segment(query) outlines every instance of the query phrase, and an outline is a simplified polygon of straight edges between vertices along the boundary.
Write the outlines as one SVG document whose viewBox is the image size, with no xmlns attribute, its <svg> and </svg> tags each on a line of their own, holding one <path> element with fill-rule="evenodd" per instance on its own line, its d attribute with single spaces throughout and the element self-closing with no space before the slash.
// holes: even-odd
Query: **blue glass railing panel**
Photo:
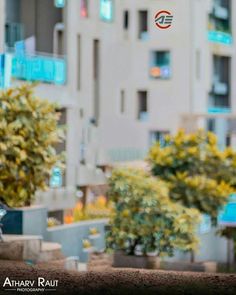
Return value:
<svg viewBox="0 0 236 295">
<path fill-rule="evenodd" d="M 64 85 L 66 82 L 66 74 L 67 72 L 65 59 L 37 55 L 33 56 L 21 55 L 13 55 L 12 62 L 12 76 L 18 79 L 30 81 L 38 81 L 42 82 L 55 84 L 60 85 Z"/>
<path fill-rule="evenodd" d="M 233 39 L 231 34 L 229 33 L 227 33 L 219 31 L 208 31 L 208 39 L 210 42 L 219 43 L 226 45 L 231 45 L 233 43 Z"/>
<path fill-rule="evenodd" d="M 208 114 L 230 114 L 231 112 L 231 108 L 225 107 L 209 107 L 208 110 Z"/>
</svg>

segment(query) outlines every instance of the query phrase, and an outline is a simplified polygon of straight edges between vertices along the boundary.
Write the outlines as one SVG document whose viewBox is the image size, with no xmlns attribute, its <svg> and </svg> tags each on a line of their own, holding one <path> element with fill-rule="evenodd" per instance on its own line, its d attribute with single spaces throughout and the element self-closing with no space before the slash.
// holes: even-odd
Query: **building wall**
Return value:
<svg viewBox="0 0 236 295">
<path fill-rule="evenodd" d="M 167 2 L 163 1 L 115 1 L 115 13 L 113 22 L 107 23 L 99 19 L 99 1 L 89 1 L 89 16 L 86 20 L 79 17 L 80 5 L 78 1 L 73 0 L 68 2 L 67 13 L 70 17 L 68 21 L 68 62 L 70 70 L 69 77 L 69 86 L 74 96 L 78 97 L 79 103 L 85 114 L 85 120 L 89 121 L 93 114 L 93 40 L 98 39 L 100 43 L 100 116 L 98 132 L 100 140 L 98 144 L 100 150 L 107 150 L 122 147 L 131 147 L 143 149 L 148 148 L 149 140 L 149 131 L 156 130 L 175 132 L 180 124 L 180 118 L 182 114 L 202 111 L 206 111 L 206 100 L 208 96 L 206 92 L 207 82 L 206 76 L 208 72 L 203 65 L 201 69 L 201 79 L 197 82 L 193 75 L 194 71 L 195 51 L 199 46 L 203 56 L 202 64 L 207 65 L 206 43 L 207 29 L 207 4 L 202 0 L 196 2 L 184 0 Z M 149 78 L 149 63 L 151 50 L 170 50 L 171 56 L 172 76 L 170 80 L 153 80 Z M 171 29 L 162 31 L 157 29 L 154 22 L 155 13 L 163 7 L 174 14 L 174 23 Z M 148 122 L 141 122 L 137 120 L 137 90 L 148 90 L 148 96 L 149 118 Z M 138 21 L 137 16 L 138 10 L 149 9 L 149 41 L 142 41 L 137 38 L 137 31 Z M 130 26 L 126 35 L 122 27 L 123 12 L 126 8 L 130 12 Z M 120 114 L 119 109 L 120 90 L 125 90 L 126 102 L 125 114 Z M 77 88 L 78 70 L 78 55 L 77 40 L 80 35 L 80 89 Z M 201 27 L 201 36 L 198 32 L 199 23 Z"/>
<path fill-rule="evenodd" d="M 4 31 L 5 25 L 5 2 L 4 0 L 0 0 L 0 52 L 3 53 L 4 51 L 4 43 L 5 35 Z"/>
<path fill-rule="evenodd" d="M 36 35 L 36 45 L 37 51 L 49 53 L 53 53 L 53 33 L 54 27 L 56 23 L 62 22 L 62 10 L 55 7 L 53 0 L 47 1 L 49 0 L 21 0 L 20 11 L 20 21 L 24 24 L 25 30 L 25 38 L 31 37 L 32 35 Z"/>
<path fill-rule="evenodd" d="M 89 2 L 89 17 L 83 19 L 80 15 L 80 0 L 69 0 L 64 8 L 63 17 L 65 24 L 65 49 L 68 66 L 68 79 L 66 87 L 42 84 L 37 89 L 37 93 L 41 96 L 57 102 L 68 109 L 67 156 L 67 183 L 74 185 L 79 174 L 80 147 L 84 133 L 87 139 L 86 146 L 87 162 L 93 165 L 100 161 L 109 162 L 108 152 L 112 150 L 127 149 L 146 151 L 149 146 L 149 132 L 157 130 L 174 132 L 179 128 L 182 115 L 186 114 L 207 113 L 208 101 L 208 96 L 212 86 L 212 67 L 213 54 L 219 54 L 232 57 L 232 112 L 236 107 L 235 103 L 236 87 L 235 79 L 236 72 L 235 45 L 227 46 L 208 42 L 207 38 L 208 26 L 208 15 L 212 8 L 213 0 L 188 0 L 168 1 L 162 0 L 156 1 L 148 0 L 138 1 L 134 0 L 120 1 L 115 1 L 114 20 L 110 23 L 106 23 L 99 18 L 99 0 Z M 27 13 L 28 9 L 36 12 L 36 1 L 39 31 L 40 50 L 50 52 L 52 48 L 51 36 L 54 23 L 58 22 L 62 16 L 56 8 L 52 7 L 53 1 L 20 0 L 22 4 L 21 17 L 30 29 L 26 32 L 28 37 L 37 30 L 33 14 Z M 149 77 L 150 55 L 151 50 L 170 50 L 172 75 L 170 80 L 154 80 Z M 94 64 L 93 41 L 98 39 L 100 43 L 99 100 L 100 115 L 98 127 L 91 123 L 94 113 Z M 142 122 L 137 119 L 137 94 L 138 90 L 148 90 L 148 100 L 149 118 L 147 122 Z M 160 30 L 156 28 L 154 21 L 155 13 L 162 9 L 170 10 L 174 16 L 174 20 L 172 28 L 168 30 Z M 149 38 L 145 41 L 138 40 L 138 11 L 147 9 L 149 13 Z M 235 15 L 236 3 L 232 1 L 232 19 L 233 37 L 236 38 L 236 19 Z M 125 9 L 129 10 L 129 28 L 126 33 L 123 28 L 123 13 Z M 125 93 L 125 112 L 121 114 L 120 109 L 120 94 L 122 89 Z M 50 30 L 47 30 L 45 19 L 50 19 Z"/>
</svg>

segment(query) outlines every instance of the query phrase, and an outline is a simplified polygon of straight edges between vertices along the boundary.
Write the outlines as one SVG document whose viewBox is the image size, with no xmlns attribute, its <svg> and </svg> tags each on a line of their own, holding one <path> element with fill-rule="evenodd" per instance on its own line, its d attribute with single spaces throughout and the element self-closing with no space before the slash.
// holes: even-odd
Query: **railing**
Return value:
<svg viewBox="0 0 236 295">
<path fill-rule="evenodd" d="M 112 149 L 108 151 L 108 155 L 111 162 L 122 162 L 129 161 L 144 160 L 147 154 L 147 151 L 145 150 L 140 149 L 136 148 L 121 148 L 119 149 Z"/>
<path fill-rule="evenodd" d="M 208 110 L 208 114 L 230 114 L 231 112 L 231 108 L 227 107 L 209 107 Z"/>
<path fill-rule="evenodd" d="M 17 79 L 29 81 L 38 81 L 46 83 L 54 84 L 59 85 L 64 85 L 66 82 L 66 78 L 67 68 L 65 58 L 60 57 L 56 57 L 52 55 L 47 54 L 37 53 L 35 55 L 23 54 L 16 54 L 15 51 L 12 55 L 12 76 Z"/>
<path fill-rule="evenodd" d="M 233 39 L 231 34 L 229 33 L 218 31 L 214 31 L 210 30 L 212 31 L 208 31 L 208 39 L 210 42 L 219 43 L 226 45 L 231 45 L 233 43 Z"/>
</svg>

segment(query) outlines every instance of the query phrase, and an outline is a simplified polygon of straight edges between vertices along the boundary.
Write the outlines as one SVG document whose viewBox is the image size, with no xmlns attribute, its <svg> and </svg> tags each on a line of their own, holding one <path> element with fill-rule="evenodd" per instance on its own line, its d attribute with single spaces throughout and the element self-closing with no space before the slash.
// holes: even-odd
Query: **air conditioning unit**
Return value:
<svg viewBox="0 0 236 295">
<path fill-rule="evenodd" d="M 149 113 L 147 112 L 141 112 L 139 115 L 139 120 L 142 122 L 147 122 L 149 119 Z"/>
<path fill-rule="evenodd" d="M 219 82 L 214 82 L 213 85 L 213 93 L 219 95 L 226 95 L 228 92 L 228 87 L 227 83 Z"/>
<path fill-rule="evenodd" d="M 219 5 L 215 5 L 213 9 L 213 15 L 217 18 L 225 20 L 227 20 L 229 16 L 228 9 L 220 6 Z"/>
</svg>

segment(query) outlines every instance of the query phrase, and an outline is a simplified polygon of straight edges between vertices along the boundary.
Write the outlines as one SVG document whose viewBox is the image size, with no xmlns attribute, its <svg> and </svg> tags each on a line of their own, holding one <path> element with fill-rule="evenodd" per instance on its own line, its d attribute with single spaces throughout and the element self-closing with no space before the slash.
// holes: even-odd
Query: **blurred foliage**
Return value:
<svg viewBox="0 0 236 295">
<path fill-rule="evenodd" d="M 57 219 L 53 217 L 49 217 L 48 219 L 47 217 L 47 225 L 48 227 L 52 227 L 56 226 L 61 225 L 61 222 Z"/>
<path fill-rule="evenodd" d="M 10 206 L 17 207 L 29 205 L 37 189 L 46 189 L 49 176 L 54 165 L 60 165 L 61 156 L 57 155 L 54 146 L 63 138 L 63 132 L 57 126 L 59 115 L 56 111 L 56 106 L 48 101 L 35 97 L 33 90 L 33 85 L 23 85 L 23 86 L 9 89 L 0 93 L 0 195 L 3 201 Z"/>
<path fill-rule="evenodd" d="M 92 228 L 89 228 L 89 234 L 92 235 L 98 235 L 99 233 L 99 232 L 98 228 L 94 227 L 90 227 Z"/>
<path fill-rule="evenodd" d="M 84 207 L 82 202 L 78 202 L 76 206 L 72 210 L 68 210 L 68 211 L 64 218 L 64 222 L 65 224 L 69 224 L 75 222 L 86 220 L 97 219 L 108 218 L 111 216 L 112 212 L 112 207 L 110 203 L 107 200 L 105 196 L 100 196 L 93 202 L 88 203 Z"/>
<path fill-rule="evenodd" d="M 236 184 L 236 154 L 231 148 L 227 148 L 222 152 L 217 145 L 217 138 L 213 133 L 200 130 L 195 133 L 189 134 L 185 134 L 184 130 L 179 130 L 175 136 L 166 135 L 165 140 L 165 145 L 161 147 L 160 143 L 156 143 L 150 150 L 148 157 L 151 167 L 153 175 L 165 181 L 169 184 L 170 192 L 170 198 L 174 201 L 178 201 L 188 208 L 196 208 L 202 213 L 208 214 L 216 221 L 219 208 L 226 204 L 229 194 L 234 191 Z"/>
<path fill-rule="evenodd" d="M 133 169 L 119 169 L 114 170 L 109 180 L 109 195 L 114 204 L 114 211 L 110 223 L 110 229 L 107 235 L 107 247 L 116 250 L 124 250 L 128 254 L 134 255 L 136 248 L 141 246 L 144 255 L 149 252 L 156 251 L 158 256 L 172 255 L 175 248 L 186 251 L 196 249 L 198 242 L 195 234 L 196 226 L 200 219 L 198 211 L 194 209 L 188 209 L 177 203 L 171 201 L 168 196 L 168 188 L 164 182 L 158 181 L 144 171 Z"/>
<path fill-rule="evenodd" d="M 84 249 L 88 249 L 92 247 L 92 246 L 91 242 L 87 239 L 85 239 L 81 242 L 83 243 L 83 247 Z"/>
</svg>

